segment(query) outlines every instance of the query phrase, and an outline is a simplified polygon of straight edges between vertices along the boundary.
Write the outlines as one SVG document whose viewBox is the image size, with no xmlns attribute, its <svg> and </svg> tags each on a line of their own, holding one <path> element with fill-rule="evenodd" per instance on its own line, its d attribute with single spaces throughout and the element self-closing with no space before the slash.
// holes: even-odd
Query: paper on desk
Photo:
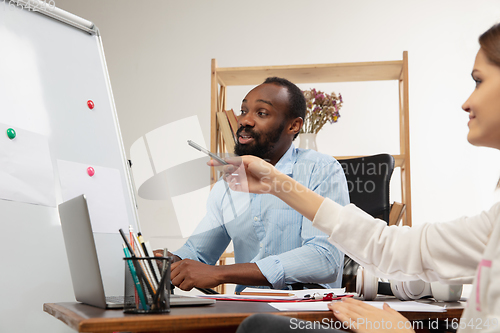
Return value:
<svg viewBox="0 0 500 333">
<path fill-rule="evenodd" d="M 16 130 L 16 137 L 11 141 L 5 133 L 9 126 L 4 124 L 0 124 L 0 132 L 4 133 L 0 138 L 0 199 L 15 201 L 52 207 L 56 206 L 54 177 L 48 141 L 45 136 L 16 127 L 12 127 Z"/>
<path fill-rule="evenodd" d="M 446 308 L 440 306 L 429 304 L 412 301 L 405 301 L 403 302 L 389 302 L 390 307 L 397 311 L 404 312 L 412 311 L 410 312 L 446 312 Z M 383 304 L 388 302 L 372 301 L 364 302 L 381 309 L 383 309 Z"/>
<path fill-rule="evenodd" d="M 327 305 L 332 302 L 296 302 L 294 303 L 270 303 L 268 304 L 281 311 L 330 311 Z M 445 308 L 439 306 L 411 301 L 407 301 L 405 302 L 390 302 L 389 304 L 394 310 L 402 312 L 446 312 Z M 384 302 L 371 301 L 369 302 L 363 302 L 381 309 Z"/>
<path fill-rule="evenodd" d="M 282 303 L 267 303 L 270 305 L 280 311 L 330 311 L 327 305 L 332 301 L 318 301 L 316 302 L 304 302 Z"/>
<path fill-rule="evenodd" d="M 104 233 L 116 233 L 120 228 L 127 230 L 130 223 L 127 216 L 125 201 L 119 170 L 95 165 L 89 165 L 69 161 L 57 160 L 63 199 L 66 201 L 82 194 L 86 195 L 93 232 Z M 87 173 L 87 168 L 90 166 L 95 169 L 95 173 L 91 178 Z"/>
<path fill-rule="evenodd" d="M 341 296 L 346 295 L 345 288 L 321 289 L 316 289 L 294 290 L 280 290 L 264 288 L 245 288 L 242 294 L 253 293 L 259 294 L 261 295 L 265 295 L 269 293 L 274 294 L 282 294 L 287 295 L 292 294 L 296 297 L 303 298 L 307 295 L 312 295 L 316 293 L 323 295 L 330 293 L 332 293 L 337 296 Z M 287 296 L 290 297 L 292 296 Z"/>
</svg>

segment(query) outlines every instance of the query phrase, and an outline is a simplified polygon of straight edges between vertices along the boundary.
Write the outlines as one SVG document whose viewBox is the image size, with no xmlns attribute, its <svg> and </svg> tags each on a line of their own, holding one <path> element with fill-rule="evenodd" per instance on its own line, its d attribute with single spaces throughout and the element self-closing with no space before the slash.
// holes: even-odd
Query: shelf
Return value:
<svg viewBox="0 0 500 333">
<path fill-rule="evenodd" d="M 330 64 L 300 65 L 280 66 L 252 67 L 234 67 L 218 68 L 217 72 L 219 83 L 224 86 L 247 85 L 256 85 L 261 83 L 269 76 L 283 77 L 297 84 L 306 83 L 341 82 L 366 81 L 399 80 L 403 66 L 403 61 L 385 61 L 383 62 L 373 62 Z"/>
<path fill-rule="evenodd" d="M 402 201 L 406 206 L 403 225 L 411 226 L 411 187 L 410 164 L 409 125 L 409 105 L 408 52 L 404 50 L 402 60 L 369 62 L 321 64 L 243 67 L 229 67 L 221 68 L 217 66 L 216 60 L 212 58 L 211 93 L 211 141 L 210 146 L 212 152 L 223 152 L 226 148 L 216 121 L 216 113 L 225 109 L 227 90 L 227 86 L 256 85 L 261 84 L 266 78 L 275 76 L 285 78 L 296 84 L 309 83 L 376 81 L 394 80 L 398 81 L 399 99 L 399 131 L 400 151 L 399 155 L 393 155 L 395 159 L 395 167 L 401 168 L 401 185 Z M 211 173 L 211 182 L 213 183 L 217 180 L 218 176 L 215 170 Z M 338 156 L 338 160 L 363 156 Z"/>
</svg>

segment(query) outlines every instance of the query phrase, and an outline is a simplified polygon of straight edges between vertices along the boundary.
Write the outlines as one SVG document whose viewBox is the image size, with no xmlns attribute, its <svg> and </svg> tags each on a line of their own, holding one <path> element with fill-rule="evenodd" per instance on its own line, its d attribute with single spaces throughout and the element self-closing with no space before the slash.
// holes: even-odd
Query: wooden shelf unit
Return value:
<svg viewBox="0 0 500 333">
<path fill-rule="evenodd" d="M 251 85 L 259 85 L 268 77 L 276 76 L 286 78 L 295 84 L 310 83 L 343 82 L 368 81 L 397 80 L 399 84 L 400 151 L 399 155 L 394 155 L 396 166 L 401 168 L 401 180 L 402 202 L 407 206 L 403 219 L 403 225 L 411 226 L 411 190 L 410 167 L 409 120 L 409 99 L 408 62 L 408 52 L 404 50 L 402 60 L 352 63 L 275 66 L 237 67 L 229 67 L 223 68 L 217 67 L 216 59 L 212 59 L 211 70 L 211 129 L 210 148 L 213 153 L 225 152 L 225 146 L 217 123 L 216 112 L 226 110 L 226 86 Z M 212 183 L 216 181 L 218 176 L 215 170 L 211 174 Z M 339 160 L 360 156 L 335 156 Z"/>
</svg>

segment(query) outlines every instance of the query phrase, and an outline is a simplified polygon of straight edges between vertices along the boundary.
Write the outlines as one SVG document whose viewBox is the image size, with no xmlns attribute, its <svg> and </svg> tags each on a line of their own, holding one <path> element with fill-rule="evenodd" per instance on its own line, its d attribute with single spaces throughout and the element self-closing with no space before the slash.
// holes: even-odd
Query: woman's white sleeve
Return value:
<svg viewBox="0 0 500 333">
<path fill-rule="evenodd" d="M 329 241 L 346 254 L 379 277 L 400 280 L 414 280 L 418 278 L 427 281 L 434 281 L 438 280 L 450 284 L 472 283 L 476 268 L 481 258 L 492 230 L 495 219 L 499 216 L 500 204 L 493 206 L 491 210 L 472 217 L 464 217 L 451 222 L 427 224 L 412 228 L 408 227 L 388 226 L 385 221 L 375 219 L 352 204 L 343 207 L 326 198 L 314 217 L 313 225 L 330 236 Z"/>
</svg>

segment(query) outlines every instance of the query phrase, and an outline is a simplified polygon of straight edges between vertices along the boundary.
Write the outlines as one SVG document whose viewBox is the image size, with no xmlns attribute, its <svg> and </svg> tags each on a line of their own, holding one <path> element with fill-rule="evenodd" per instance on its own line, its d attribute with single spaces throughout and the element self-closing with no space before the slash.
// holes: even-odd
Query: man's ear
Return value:
<svg viewBox="0 0 500 333">
<path fill-rule="evenodd" d="M 300 117 L 298 117 L 291 121 L 289 128 L 289 132 L 293 134 L 294 135 L 300 132 L 301 129 L 303 125 L 303 119 Z"/>
</svg>

